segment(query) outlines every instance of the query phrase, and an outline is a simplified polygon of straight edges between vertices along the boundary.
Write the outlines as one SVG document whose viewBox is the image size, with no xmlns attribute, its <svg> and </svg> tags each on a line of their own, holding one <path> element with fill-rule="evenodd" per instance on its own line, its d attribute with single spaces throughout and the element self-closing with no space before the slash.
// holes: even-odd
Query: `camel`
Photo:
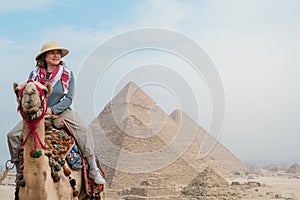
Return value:
<svg viewBox="0 0 300 200">
<path fill-rule="evenodd" d="M 20 86 L 16 83 L 14 83 L 14 90 L 18 100 L 20 113 L 23 119 L 23 141 L 22 145 L 23 149 L 23 180 L 26 183 L 19 187 L 18 196 L 19 200 L 48 200 L 65 200 L 86 199 L 84 194 L 82 172 L 81 170 L 72 170 L 67 166 L 70 169 L 71 175 L 66 176 L 63 170 L 59 171 L 60 180 L 56 183 L 51 176 L 51 169 L 49 165 L 49 158 L 45 155 L 46 147 L 44 143 L 45 139 L 45 133 L 44 118 L 47 106 L 46 98 L 51 94 L 52 88 L 50 84 L 45 86 L 37 82 L 30 80 Z M 70 182 L 71 178 L 76 180 L 76 185 L 71 186 Z M 81 195 L 73 194 L 75 191 L 81 192 Z"/>
</svg>

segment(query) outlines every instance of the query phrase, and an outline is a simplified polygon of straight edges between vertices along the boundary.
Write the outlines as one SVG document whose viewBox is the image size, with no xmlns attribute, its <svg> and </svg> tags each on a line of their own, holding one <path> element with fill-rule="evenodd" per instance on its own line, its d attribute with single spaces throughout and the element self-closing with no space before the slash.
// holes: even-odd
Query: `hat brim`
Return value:
<svg viewBox="0 0 300 200">
<path fill-rule="evenodd" d="M 65 48 L 59 48 L 55 47 L 53 48 L 49 48 L 41 52 L 36 56 L 36 60 L 39 60 L 42 55 L 49 51 L 54 50 L 61 50 L 61 58 L 62 58 L 68 54 L 69 52 L 69 50 Z"/>
</svg>

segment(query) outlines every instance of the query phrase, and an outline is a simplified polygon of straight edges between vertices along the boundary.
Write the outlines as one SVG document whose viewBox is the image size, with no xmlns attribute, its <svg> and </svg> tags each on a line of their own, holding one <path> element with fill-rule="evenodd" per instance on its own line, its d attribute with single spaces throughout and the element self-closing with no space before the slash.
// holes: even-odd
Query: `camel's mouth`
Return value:
<svg viewBox="0 0 300 200">
<path fill-rule="evenodd" d="M 25 112 L 37 112 L 39 108 L 37 105 L 25 105 L 23 109 L 24 109 Z"/>
<path fill-rule="evenodd" d="M 22 110 L 22 112 L 26 119 L 30 121 L 37 119 L 41 117 L 43 112 L 43 108 L 41 107 L 37 108 L 35 107 L 27 108 L 26 106 L 26 109 Z"/>
</svg>

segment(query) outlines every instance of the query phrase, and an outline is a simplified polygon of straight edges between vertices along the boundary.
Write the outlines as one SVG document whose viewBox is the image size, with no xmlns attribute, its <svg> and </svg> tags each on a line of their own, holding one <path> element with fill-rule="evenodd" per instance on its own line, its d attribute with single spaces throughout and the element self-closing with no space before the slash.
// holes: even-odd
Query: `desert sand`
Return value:
<svg viewBox="0 0 300 200">
<path fill-rule="evenodd" d="M 241 193 L 242 199 L 257 199 L 261 200 L 266 199 L 285 199 L 296 200 L 300 199 L 300 193 L 299 189 L 300 185 L 300 178 L 291 177 L 290 175 L 282 176 L 277 176 L 274 173 L 273 176 L 258 176 L 249 180 L 250 179 L 244 178 L 236 178 L 231 181 L 237 181 L 243 184 L 234 186 Z"/>
<path fill-rule="evenodd" d="M 158 190 L 150 196 L 145 191 L 141 190 L 127 189 L 128 190 L 112 189 L 106 187 L 102 197 L 105 196 L 104 200 L 129 199 L 168 199 L 168 197 L 172 198 L 181 199 L 234 199 L 253 200 L 267 200 L 269 199 L 300 200 L 300 178 L 288 173 L 279 175 L 275 172 L 270 172 L 265 176 L 252 174 L 245 177 L 233 177 L 224 179 L 216 176 L 215 172 L 210 171 L 205 174 L 194 179 L 194 186 L 201 182 L 202 185 L 191 190 L 188 185 L 178 185 L 175 190 L 174 185 L 169 185 L 169 190 L 165 189 Z M 3 182 L 0 186 L 0 200 L 13 200 L 15 187 L 14 184 L 14 174 L 10 174 Z M 183 191 L 188 188 L 195 193 L 188 196 L 183 195 Z M 202 196 L 205 192 L 206 197 L 194 197 L 197 196 L 196 191 L 200 192 L 199 188 L 202 190 Z M 203 184 L 206 174 L 212 180 L 206 180 L 206 184 Z M 215 184 L 214 188 L 211 187 Z M 173 192 L 171 188 L 173 188 Z"/>
</svg>

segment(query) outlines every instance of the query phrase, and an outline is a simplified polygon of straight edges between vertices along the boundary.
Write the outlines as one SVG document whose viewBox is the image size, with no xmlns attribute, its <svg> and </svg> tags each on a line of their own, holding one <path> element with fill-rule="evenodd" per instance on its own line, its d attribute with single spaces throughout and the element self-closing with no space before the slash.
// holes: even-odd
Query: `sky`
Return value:
<svg viewBox="0 0 300 200">
<path fill-rule="evenodd" d="M 0 165 L 10 158 L 6 141 L 6 134 L 21 119 L 16 110 L 17 106 L 12 87 L 13 82 L 21 83 L 26 81 L 29 74 L 35 64 L 34 59 L 43 44 L 48 41 L 56 41 L 71 51 L 64 59 L 78 80 L 85 78 L 87 86 L 89 78 L 82 76 L 82 71 L 86 66 L 93 53 L 107 41 L 116 41 L 111 39 L 133 30 L 142 30 L 150 27 L 173 32 L 191 39 L 195 43 L 205 52 L 216 69 L 223 85 L 225 97 L 225 117 L 223 127 L 217 139 L 241 160 L 248 163 L 292 163 L 300 161 L 300 128 L 297 123 L 300 118 L 300 98 L 299 89 L 300 81 L 297 76 L 300 71 L 300 58 L 297 54 L 300 50 L 300 2 L 296 0 L 204 0 L 200 1 L 158 0 L 89 1 L 67 0 L 63 1 L 51 0 L 30 0 L 26 1 L 6 0 L 1 2 L 0 11 L 0 56 L 3 71 L 0 75 L 1 118 L 0 147 L 1 154 Z M 99 113 L 115 93 L 126 84 L 126 80 L 136 81 L 168 114 L 177 109 L 181 101 L 186 104 L 190 96 L 183 97 L 166 82 L 161 83 L 153 79 L 159 73 L 150 76 L 146 84 L 141 78 L 148 76 L 138 69 L 149 69 L 150 65 L 162 75 L 161 81 L 171 73 L 163 71 L 175 67 L 176 76 L 185 72 L 189 64 L 177 55 L 155 49 L 144 49 L 140 51 L 136 51 L 115 60 L 103 78 L 98 77 L 94 97 L 96 101 L 94 108 L 95 115 Z M 214 106 L 210 98 L 212 94 L 205 81 L 207 77 L 198 78 L 181 75 L 197 100 L 197 116 L 193 116 L 195 109 L 187 106 L 184 112 L 196 118 L 201 126 L 208 130 L 213 116 Z M 88 124 L 95 116 L 86 114 L 84 103 L 75 102 L 77 110 Z M 121 48 L 122 44 L 118 43 L 115 47 Z M 177 89 L 183 86 L 177 85 Z"/>
</svg>

